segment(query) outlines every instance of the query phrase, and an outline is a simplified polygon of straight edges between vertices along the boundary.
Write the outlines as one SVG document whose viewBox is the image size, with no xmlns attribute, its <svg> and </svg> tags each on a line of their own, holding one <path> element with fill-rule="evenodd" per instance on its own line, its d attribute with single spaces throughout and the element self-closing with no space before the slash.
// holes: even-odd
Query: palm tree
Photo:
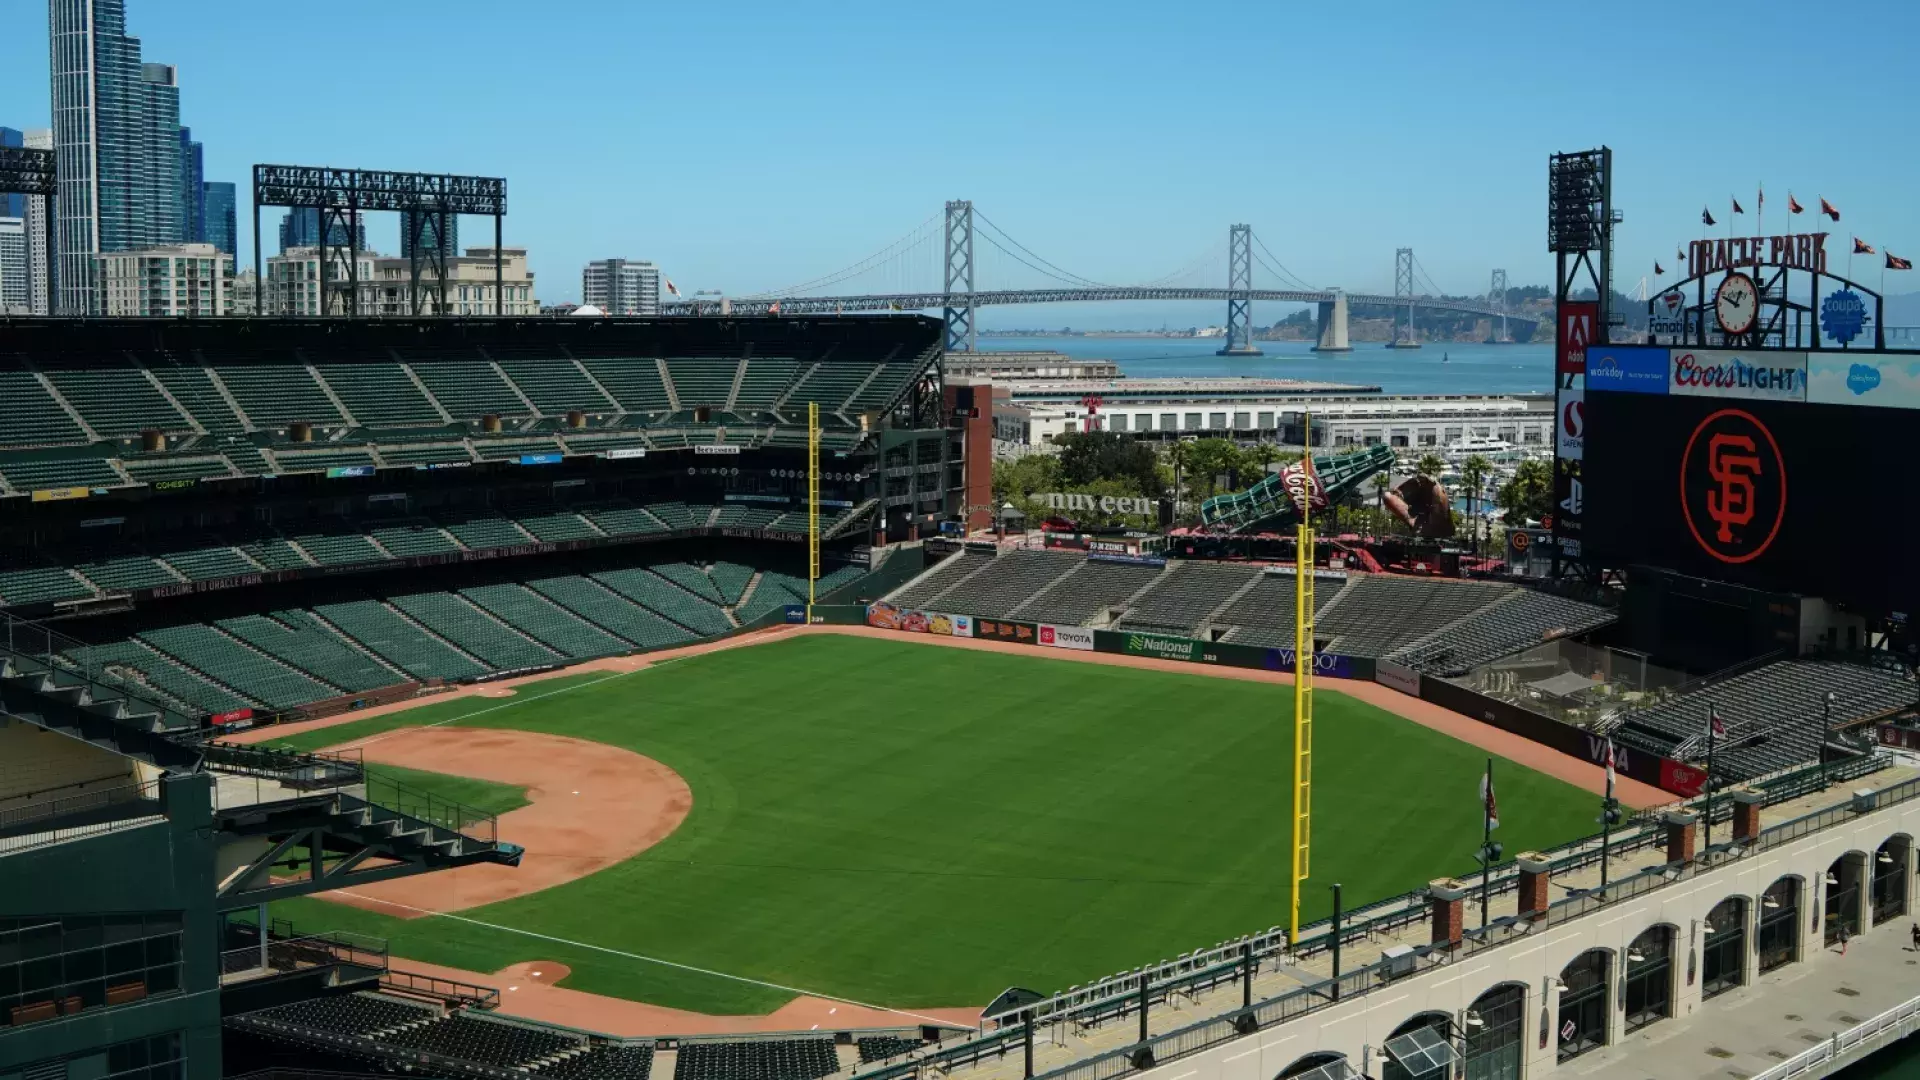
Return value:
<svg viewBox="0 0 1920 1080">
<path fill-rule="evenodd" d="M 1445 471 L 1446 465 L 1445 459 L 1435 453 L 1430 452 L 1423 455 L 1418 461 L 1416 467 L 1416 474 L 1431 478 L 1436 478 Z"/>
<path fill-rule="evenodd" d="M 1492 472 L 1492 463 L 1485 455 L 1473 454 L 1466 458 L 1461 467 L 1461 475 L 1472 505 L 1478 507 L 1479 513 L 1474 532 L 1477 553 L 1481 548 L 1480 538 L 1481 526 L 1485 522 L 1484 487 Z"/>
<path fill-rule="evenodd" d="M 1373 475 L 1371 482 L 1376 491 L 1377 507 L 1384 514 L 1384 497 L 1392 481 L 1392 475 L 1388 472 L 1383 471 Z"/>
</svg>

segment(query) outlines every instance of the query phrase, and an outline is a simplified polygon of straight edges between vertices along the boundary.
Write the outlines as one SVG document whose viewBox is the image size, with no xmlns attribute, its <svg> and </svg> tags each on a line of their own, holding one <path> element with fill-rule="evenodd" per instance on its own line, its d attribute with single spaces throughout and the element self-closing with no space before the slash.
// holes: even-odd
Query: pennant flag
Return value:
<svg viewBox="0 0 1920 1080">
<path fill-rule="evenodd" d="M 1708 209 L 1703 207 L 1701 218 L 1703 225 L 1711 226 L 1716 224 Z"/>
<path fill-rule="evenodd" d="M 1819 199 L 1821 212 L 1829 217 L 1836 222 L 1840 220 L 1840 213 L 1836 207 L 1822 197 Z"/>
<path fill-rule="evenodd" d="M 1757 208 L 1764 211 L 1764 188 L 1761 184 L 1757 190 Z"/>
<path fill-rule="evenodd" d="M 1913 269 L 1913 265 L 1911 260 L 1898 257 L 1889 252 L 1886 255 L 1885 269 L 1904 271 Z"/>
<path fill-rule="evenodd" d="M 1677 246 L 1676 251 L 1676 260 L 1683 264 L 1687 262 L 1687 256 L 1684 249 Z"/>
<path fill-rule="evenodd" d="M 1491 829 L 1499 827 L 1494 789 L 1490 774 L 1483 774 L 1481 780 L 1481 793 L 1486 821 L 1486 828 Z"/>
<path fill-rule="evenodd" d="M 1724 736 L 1726 732 L 1726 724 L 1718 714 L 1715 707 L 1709 706 L 1709 725 L 1712 736 Z"/>
<path fill-rule="evenodd" d="M 1730 197 L 1732 208 L 1732 212 L 1735 214 L 1743 214 L 1744 210 L 1738 202 L 1736 198 Z"/>
<path fill-rule="evenodd" d="M 1803 212 L 1804 207 L 1798 203 L 1790 191 L 1789 196 L 1788 209 L 1791 214 L 1799 214 Z"/>
<path fill-rule="evenodd" d="M 1654 272 L 1656 276 L 1664 275 L 1665 271 L 1663 267 L 1655 260 L 1654 267 Z"/>
<path fill-rule="evenodd" d="M 1606 740 L 1604 764 L 1606 787 L 1606 798 L 1612 798 L 1615 786 L 1616 774 L 1616 762 L 1614 745 L 1610 737 Z"/>
<path fill-rule="evenodd" d="M 1874 248 L 1856 237 L 1853 240 L 1853 254 L 1871 254 L 1876 253 Z"/>
<path fill-rule="evenodd" d="M 671 280 L 662 278 L 666 288 L 670 294 L 677 297 L 681 295 L 680 292 Z"/>
</svg>

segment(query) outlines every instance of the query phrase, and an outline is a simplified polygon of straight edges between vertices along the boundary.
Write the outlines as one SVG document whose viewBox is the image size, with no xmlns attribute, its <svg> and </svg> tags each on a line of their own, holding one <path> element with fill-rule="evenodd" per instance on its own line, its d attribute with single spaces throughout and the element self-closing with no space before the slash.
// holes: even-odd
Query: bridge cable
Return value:
<svg viewBox="0 0 1920 1080">
<path fill-rule="evenodd" d="M 1108 288 L 1109 286 L 1089 282 L 1085 279 L 1076 279 L 1059 276 L 1031 262 L 1004 246 L 994 238 L 993 232 L 981 231 L 977 235 L 992 247 L 1008 257 L 1059 284 L 1075 288 Z"/>
<path fill-rule="evenodd" d="M 1077 275 L 1054 264 L 1033 252 L 1022 244 L 976 209 L 974 213 L 976 220 L 993 232 L 999 235 L 1028 256 L 1049 268 L 1057 275 L 1056 279 L 1089 288 L 1107 288 L 1111 286 Z M 1031 263 L 1026 263 L 1031 267 L 1037 270 Z"/>
<path fill-rule="evenodd" d="M 1261 260 L 1269 271 L 1284 282 L 1290 282 L 1305 291 L 1322 291 L 1309 285 L 1302 279 L 1288 270 L 1268 248 L 1258 233 L 1249 231 L 1260 252 L 1264 252 L 1271 263 Z"/>
<path fill-rule="evenodd" d="M 897 258 L 930 239 L 930 229 L 942 219 L 943 214 L 934 214 L 911 231 L 860 261 L 824 276 L 781 289 L 767 290 L 746 294 L 734 298 L 741 300 L 756 300 L 798 295 L 806 291 L 825 287 L 868 272 L 880 263 Z"/>
</svg>

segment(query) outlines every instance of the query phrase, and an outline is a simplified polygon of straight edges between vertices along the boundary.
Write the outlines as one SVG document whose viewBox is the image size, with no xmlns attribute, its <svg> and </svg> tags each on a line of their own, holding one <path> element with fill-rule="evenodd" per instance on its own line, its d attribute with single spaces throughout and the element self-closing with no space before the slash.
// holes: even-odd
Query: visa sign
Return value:
<svg viewBox="0 0 1920 1080">
<path fill-rule="evenodd" d="M 1675 395 L 1804 402 L 1807 388 L 1807 354 L 1803 352 L 1744 352 L 1728 350 L 1693 350 L 1673 349 L 1669 392 Z"/>
</svg>

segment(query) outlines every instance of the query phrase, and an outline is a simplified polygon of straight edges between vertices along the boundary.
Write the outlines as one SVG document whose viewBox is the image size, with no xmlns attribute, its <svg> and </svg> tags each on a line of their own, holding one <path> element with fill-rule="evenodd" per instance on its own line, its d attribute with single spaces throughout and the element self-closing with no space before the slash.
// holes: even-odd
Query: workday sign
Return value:
<svg viewBox="0 0 1920 1080">
<path fill-rule="evenodd" d="M 1655 394 L 1668 394 L 1670 375 L 1670 354 L 1668 349 L 1631 346 L 1607 346 L 1588 349 L 1585 388 L 1590 390 Z"/>
</svg>

